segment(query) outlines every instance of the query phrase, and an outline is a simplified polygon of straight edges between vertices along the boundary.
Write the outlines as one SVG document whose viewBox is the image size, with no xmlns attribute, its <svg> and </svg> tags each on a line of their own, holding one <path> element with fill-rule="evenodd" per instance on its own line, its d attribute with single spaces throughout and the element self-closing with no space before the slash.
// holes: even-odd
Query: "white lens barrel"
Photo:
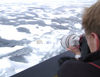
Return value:
<svg viewBox="0 0 100 77">
<path fill-rule="evenodd" d="M 81 38 L 77 35 L 75 34 L 71 34 L 69 35 L 64 35 L 61 40 L 61 44 L 63 48 L 64 46 L 64 49 L 66 49 L 70 47 L 71 46 L 79 46 L 79 38 Z"/>
</svg>

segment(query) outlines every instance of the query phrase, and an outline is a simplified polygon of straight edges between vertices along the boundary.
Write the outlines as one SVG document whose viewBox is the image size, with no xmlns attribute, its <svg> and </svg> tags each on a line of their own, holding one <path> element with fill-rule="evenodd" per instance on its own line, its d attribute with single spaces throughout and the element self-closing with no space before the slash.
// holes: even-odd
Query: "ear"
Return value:
<svg viewBox="0 0 100 77">
<path fill-rule="evenodd" d="M 99 50 L 100 45 L 100 41 L 98 35 L 96 33 L 92 32 L 91 34 L 94 40 L 95 45 L 96 47 L 96 51 Z"/>
</svg>

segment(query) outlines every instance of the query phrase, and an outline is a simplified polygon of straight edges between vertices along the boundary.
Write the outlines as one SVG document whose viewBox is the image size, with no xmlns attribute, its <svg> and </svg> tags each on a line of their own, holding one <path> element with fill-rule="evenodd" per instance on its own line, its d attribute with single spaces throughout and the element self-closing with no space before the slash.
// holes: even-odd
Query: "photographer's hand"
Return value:
<svg viewBox="0 0 100 77">
<path fill-rule="evenodd" d="M 68 50 L 74 53 L 75 55 L 75 56 L 79 55 L 77 56 L 81 56 L 81 53 L 78 47 L 74 46 L 70 46 L 67 50 Z M 75 57 L 77 60 L 79 57 Z"/>
<path fill-rule="evenodd" d="M 67 49 L 69 50 L 75 54 L 76 55 L 80 55 L 81 54 L 79 48 L 74 46 L 71 46 Z"/>
</svg>

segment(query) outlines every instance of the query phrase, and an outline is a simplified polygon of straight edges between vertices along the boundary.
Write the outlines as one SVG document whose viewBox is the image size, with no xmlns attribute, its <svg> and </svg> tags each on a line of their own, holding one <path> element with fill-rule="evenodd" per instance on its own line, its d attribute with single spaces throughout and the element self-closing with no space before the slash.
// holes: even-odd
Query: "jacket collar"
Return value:
<svg viewBox="0 0 100 77">
<path fill-rule="evenodd" d="M 93 53 L 89 53 L 84 59 L 79 59 L 85 62 L 89 62 L 93 61 L 100 60 L 100 51 L 97 51 Z"/>
</svg>

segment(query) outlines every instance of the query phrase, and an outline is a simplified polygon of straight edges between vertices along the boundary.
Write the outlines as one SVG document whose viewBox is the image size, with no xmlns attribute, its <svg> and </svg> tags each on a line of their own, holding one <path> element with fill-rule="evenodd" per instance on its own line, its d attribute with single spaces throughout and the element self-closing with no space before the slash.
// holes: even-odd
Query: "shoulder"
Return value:
<svg viewBox="0 0 100 77">
<path fill-rule="evenodd" d="M 71 65 L 78 67 L 76 66 L 80 67 L 83 66 L 87 66 L 89 64 L 82 61 L 76 60 L 69 60 L 65 62 L 64 63 L 62 66 L 73 66 Z"/>
<path fill-rule="evenodd" d="M 89 67 L 89 64 L 81 61 L 74 60 L 70 60 L 65 62 L 64 63 L 61 67 L 61 69 L 63 69 L 67 68 L 68 72 L 70 69 L 71 71 L 74 70 L 82 70 L 80 69 L 85 70 L 85 68 Z"/>
<path fill-rule="evenodd" d="M 89 64 L 79 61 L 75 61 L 77 60 L 73 61 L 66 61 L 61 67 L 58 72 L 58 76 L 61 77 L 91 77 L 89 76 L 85 76 L 86 74 L 90 75 L 88 73 L 88 69 L 87 69 L 89 66 Z"/>
</svg>

